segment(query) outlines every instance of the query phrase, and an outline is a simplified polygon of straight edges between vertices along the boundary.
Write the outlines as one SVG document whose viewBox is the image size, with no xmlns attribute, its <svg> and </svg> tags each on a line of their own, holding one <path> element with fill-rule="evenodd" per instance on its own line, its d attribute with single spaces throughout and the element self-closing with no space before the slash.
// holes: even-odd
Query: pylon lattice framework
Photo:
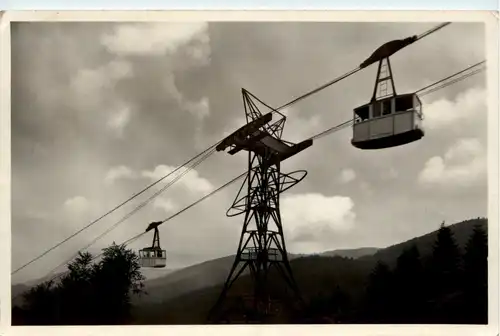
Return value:
<svg viewBox="0 0 500 336">
<path fill-rule="evenodd" d="M 308 173 L 304 170 L 296 171 L 289 174 L 281 173 L 280 168 L 281 162 L 312 145 L 311 139 L 295 144 L 281 139 L 286 119 L 284 115 L 275 110 L 265 115 L 261 113 L 253 100 L 253 95 L 243 89 L 242 93 L 247 124 L 229 136 L 216 149 L 220 151 L 230 146 L 229 154 L 233 155 L 241 150 L 248 150 L 248 173 L 232 205 L 227 212 L 228 217 L 244 214 L 244 221 L 236 256 L 232 267 L 225 283 L 221 294 L 212 311 L 220 307 L 234 283 L 245 270 L 249 269 L 253 287 L 251 311 L 260 319 L 271 314 L 272 306 L 271 294 L 268 285 L 268 276 L 270 271 L 274 266 L 291 291 L 295 302 L 302 303 L 301 297 L 289 263 L 285 242 L 280 211 L 280 194 L 300 182 Z M 273 112 L 282 116 L 275 122 L 270 124 Z"/>
</svg>

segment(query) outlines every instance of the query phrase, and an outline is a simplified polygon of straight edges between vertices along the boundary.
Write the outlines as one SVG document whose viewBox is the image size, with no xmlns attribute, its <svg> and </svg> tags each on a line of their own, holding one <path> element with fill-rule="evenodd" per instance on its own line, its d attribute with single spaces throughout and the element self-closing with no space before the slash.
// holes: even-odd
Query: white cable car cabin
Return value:
<svg viewBox="0 0 500 336">
<path fill-rule="evenodd" d="M 424 135 L 422 124 L 423 119 L 422 104 L 417 94 L 411 93 L 397 95 L 394 83 L 389 57 L 397 51 L 416 40 L 415 36 L 406 39 L 391 41 L 381 46 L 366 60 L 360 65 L 361 69 L 379 61 L 376 80 L 372 98 L 370 102 L 354 109 L 353 137 L 351 142 L 354 147 L 361 149 L 378 149 L 394 147 L 410 143 L 421 139 Z M 392 93 L 388 95 L 389 83 Z"/>
<path fill-rule="evenodd" d="M 377 100 L 359 107 L 354 110 L 354 114 L 353 137 L 351 142 L 354 147 L 361 149 L 377 149 L 394 147 L 410 143 L 421 139 L 424 135 L 424 131 L 422 127 L 422 105 L 418 96 L 412 92 L 408 94 L 396 95 L 388 98 Z"/>
<path fill-rule="evenodd" d="M 139 250 L 139 258 L 141 267 L 150 268 L 161 268 L 166 267 L 166 251 L 160 248 L 160 243 L 159 232 L 157 226 L 162 222 L 153 222 L 147 227 L 146 232 L 151 231 L 149 230 L 154 229 L 154 233 L 153 242 L 151 247 L 147 247 Z"/>
</svg>

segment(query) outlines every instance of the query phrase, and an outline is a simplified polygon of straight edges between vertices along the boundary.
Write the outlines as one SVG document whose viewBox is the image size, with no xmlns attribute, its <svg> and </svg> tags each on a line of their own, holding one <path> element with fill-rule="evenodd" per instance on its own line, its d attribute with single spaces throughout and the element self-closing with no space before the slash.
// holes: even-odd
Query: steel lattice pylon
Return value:
<svg viewBox="0 0 500 336">
<path fill-rule="evenodd" d="M 253 287 L 250 310 L 246 309 L 246 323 L 250 319 L 262 322 L 273 312 L 272 299 L 268 284 L 269 273 L 272 268 L 276 269 L 292 293 L 292 301 L 301 304 L 302 300 L 288 260 L 280 211 L 280 194 L 302 180 L 308 174 L 304 170 L 286 174 L 280 172 L 280 162 L 313 144 L 310 139 L 296 145 L 281 139 L 286 117 L 277 111 L 273 111 L 281 116 L 278 121 L 270 124 L 271 114 L 262 115 L 252 98 L 259 100 L 243 88 L 242 92 L 247 124 L 224 140 L 218 150 L 233 147 L 228 153 L 233 154 L 241 150 L 248 150 L 248 173 L 232 205 L 226 214 L 230 217 L 244 214 L 244 221 L 236 256 L 234 262 L 218 300 L 210 313 L 209 321 L 221 320 L 221 315 L 215 316 L 217 310 L 222 310 L 222 305 L 234 283 L 244 271 L 249 271 Z"/>
</svg>

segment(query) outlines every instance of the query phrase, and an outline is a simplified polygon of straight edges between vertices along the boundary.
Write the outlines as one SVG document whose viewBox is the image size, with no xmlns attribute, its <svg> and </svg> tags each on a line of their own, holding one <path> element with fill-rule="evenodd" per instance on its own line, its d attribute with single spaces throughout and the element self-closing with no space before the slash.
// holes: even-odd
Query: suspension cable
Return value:
<svg viewBox="0 0 500 336">
<path fill-rule="evenodd" d="M 424 91 L 434 86 L 463 73 L 473 68 L 483 64 L 487 61 L 484 60 L 480 62 L 479 62 L 460 71 L 444 78 L 440 80 L 426 86 L 422 88 L 417 91 L 415 91 L 415 93 L 419 93 Z"/>
<path fill-rule="evenodd" d="M 452 23 L 450 22 L 447 22 L 440 24 L 433 28 L 417 36 L 417 40 L 419 40 L 441 29 L 450 24 Z"/>
</svg>

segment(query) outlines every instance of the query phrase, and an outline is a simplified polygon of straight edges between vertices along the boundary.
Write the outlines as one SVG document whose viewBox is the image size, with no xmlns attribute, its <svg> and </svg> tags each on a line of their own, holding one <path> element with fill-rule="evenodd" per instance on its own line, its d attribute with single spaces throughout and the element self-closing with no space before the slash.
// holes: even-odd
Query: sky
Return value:
<svg viewBox="0 0 500 336">
<path fill-rule="evenodd" d="M 178 23 L 12 23 L 12 265 L 13 271 L 246 123 L 240 94 L 243 87 L 271 106 L 279 106 L 356 67 L 377 48 L 387 41 L 422 33 L 437 23 L 344 23 L 184 22 Z M 313 253 L 336 249 L 367 247 L 384 247 L 436 230 L 442 221 L 449 223 L 487 215 L 487 105 L 484 73 L 423 97 L 425 138 L 408 145 L 376 151 L 361 151 L 350 144 L 352 129 L 345 129 L 323 138 L 282 165 L 283 172 L 307 169 L 306 179 L 282 195 L 281 209 L 288 251 L 292 253 Z M 160 227 L 161 245 L 167 251 L 169 268 L 176 268 L 236 253 L 243 217 L 225 217 L 243 180 L 239 181 Z M 412 92 L 485 59 L 484 26 L 476 23 L 453 23 L 391 57 L 397 93 Z M 246 170 L 247 154 L 229 155 L 220 151 L 209 158 L 95 244 L 89 251 L 95 253 L 112 242 L 121 243 L 143 231 L 151 221 L 163 220 Z M 374 65 L 282 111 L 288 116 L 283 138 L 296 143 L 351 118 L 353 109 L 370 101 L 376 69 Z M 168 179 L 13 276 L 13 283 L 45 276 L 161 188 Z M 136 250 L 150 245 L 153 237 L 148 233 L 129 246 Z"/>
</svg>

